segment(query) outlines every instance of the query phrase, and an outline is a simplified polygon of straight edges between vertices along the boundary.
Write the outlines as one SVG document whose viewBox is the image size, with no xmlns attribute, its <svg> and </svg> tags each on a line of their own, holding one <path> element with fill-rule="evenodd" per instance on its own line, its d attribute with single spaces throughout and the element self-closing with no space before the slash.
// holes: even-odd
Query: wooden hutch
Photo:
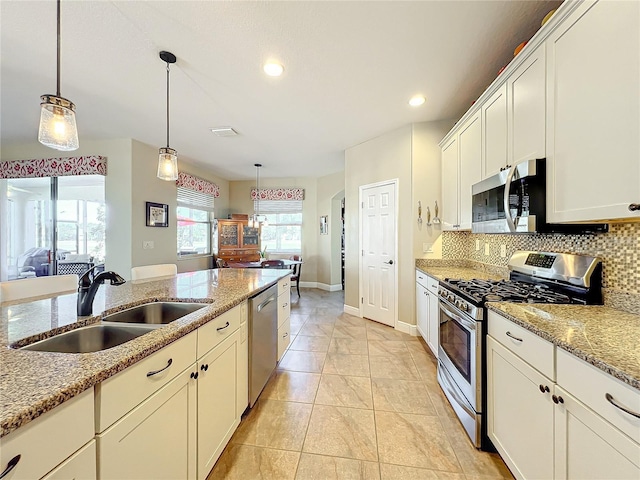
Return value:
<svg viewBox="0 0 640 480">
<path fill-rule="evenodd" d="M 260 231 L 258 227 L 248 227 L 248 215 L 244 214 L 233 214 L 231 219 L 217 219 L 217 258 L 223 259 L 227 262 L 241 262 L 260 261 Z"/>
</svg>

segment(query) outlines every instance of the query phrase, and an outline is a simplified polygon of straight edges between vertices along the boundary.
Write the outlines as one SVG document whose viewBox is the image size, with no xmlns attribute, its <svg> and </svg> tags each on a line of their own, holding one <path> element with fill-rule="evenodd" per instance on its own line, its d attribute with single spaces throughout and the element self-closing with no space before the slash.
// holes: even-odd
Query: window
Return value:
<svg viewBox="0 0 640 480">
<path fill-rule="evenodd" d="M 302 223 L 302 200 L 296 200 L 291 201 L 277 200 L 271 201 L 267 200 L 261 200 L 259 206 L 259 214 L 267 216 L 268 221 L 268 225 L 262 227 L 261 236 L 261 245 L 263 249 L 266 247 L 268 252 L 273 253 L 301 253 Z M 254 201 L 254 211 L 258 205 Z"/>
<path fill-rule="evenodd" d="M 177 252 L 179 257 L 185 257 L 197 255 L 210 255 L 212 250 L 211 246 L 213 219 L 213 196 L 178 186 L 178 193 L 177 197 L 178 203 L 176 214 L 177 220 Z"/>
</svg>

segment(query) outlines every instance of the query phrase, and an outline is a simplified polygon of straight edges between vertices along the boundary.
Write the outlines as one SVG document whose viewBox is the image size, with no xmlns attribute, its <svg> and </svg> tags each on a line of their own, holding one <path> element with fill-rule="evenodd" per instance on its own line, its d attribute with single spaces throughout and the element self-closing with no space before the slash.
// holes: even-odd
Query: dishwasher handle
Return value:
<svg viewBox="0 0 640 480">
<path fill-rule="evenodd" d="M 257 311 L 259 312 L 264 308 L 270 303 L 276 300 L 276 296 L 275 295 L 270 297 L 269 298 L 257 306 Z"/>
</svg>

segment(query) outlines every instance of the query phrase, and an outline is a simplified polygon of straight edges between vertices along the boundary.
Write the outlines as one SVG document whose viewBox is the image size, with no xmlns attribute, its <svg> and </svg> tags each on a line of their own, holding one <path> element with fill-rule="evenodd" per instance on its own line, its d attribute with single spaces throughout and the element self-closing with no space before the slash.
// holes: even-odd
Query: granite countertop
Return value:
<svg viewBox="0 0 640 480">
<path fill-rule="evenodd" d="M 446 278 L 452 278 L 464 280 L 478 279 L 499 280 L 508 278 L 508 270 L 503 267 L 495 267 L 474 262 L 462 261 L 432 260 L 416 259 L 416 268 L 424 273 L 433 277 L 442 282 Z"/>
<path fill-rule="evenodd" d="M 564 305 L 548 304 L 523 304 L 500 302 L 487 304 L 488 309 L 497 312 L 510 320 L 565 350 L 637 389 L 640 389 L 640 315 L 631 313 L 605 306 Z"/>
<path fill-rule="evenodd" d="M 0 309 L 0 436 L 4 436 L 67 400 L 103 381 L 204 324 L 267 287 L 290 272 L 276 269 L 218 269 L 186 273 L 145 281 L 128 282 L 120 286 L 101 285 L 94 302 L 94 316 L 76 317 L 77 293 L 45 298 L 41 297 L 19 302 L 5 302 Z M 211 305 L 121 345 L 100 352 L 80 354 L 58 353 L 18 350 L 10 347 L 22 346 L 69 330 L 100 321 L 101 316 L 148 302 L 161 300 L 207 303 Z"/>
</svg>

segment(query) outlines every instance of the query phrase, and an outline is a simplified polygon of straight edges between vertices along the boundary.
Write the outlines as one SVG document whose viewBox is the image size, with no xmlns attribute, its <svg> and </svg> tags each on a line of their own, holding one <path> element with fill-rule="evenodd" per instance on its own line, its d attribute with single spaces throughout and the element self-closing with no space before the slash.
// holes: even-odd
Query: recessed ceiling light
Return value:
<svg viewBox="0 0 640 480">
<path fill-rule="evenodd" d="M 238 134 L 233 128 L 229 127 L 213 127 L 209 129 L 214 135 L 222 137 L 233 136 L 239 135 Z"/>
<path fill-rule="evenodd" d="M 264 71 L 267 75 L 276 77 L 282 75 L 284 68 L 281 64 L 275 63 L 266 63 L 263 67 Z"/>
<path fill-rule="evenodd" d="M 409 104 L 414 107 L 420 106 L 425 103 L 426 100 L 424 96 L 420 95 L 415 95 L 409 100 Z"/>
</svg>

